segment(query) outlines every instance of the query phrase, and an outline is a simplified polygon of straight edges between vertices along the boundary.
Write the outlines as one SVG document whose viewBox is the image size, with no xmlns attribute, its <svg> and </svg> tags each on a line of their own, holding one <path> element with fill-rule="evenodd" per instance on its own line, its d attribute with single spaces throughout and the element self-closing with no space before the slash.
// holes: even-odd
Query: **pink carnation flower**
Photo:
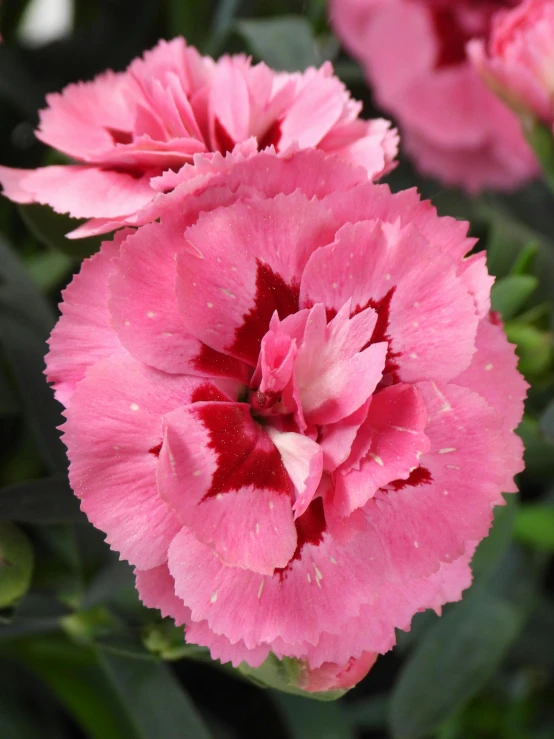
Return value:
<svg viewBox="0 0 554 739">
<path fill-rule="evenodd" d="M 201 55 L 180 37 L 170 42 L 163 41 L 121 73 L 106 72 L 91 82 L 72 84 L 61 93 L 47 96 L 48 107 L 41 112 L 37 138 L 75 160 L 76 164 L 28 170 L 0 167 L 0 181 L 7 197 L 18 203 L 40 202 L 77 218 L 120 220 L 142 211 L 160 191 L 156 180 L 163 172 L 176 172 L 200 153 L 232 151 L 237 144 L 247 153 L 273 146 L 277 154 L 314 147 L 365 167 L 370 178 L 378 178 L 391 168 L 398 149 L 398 135 L 384 119 L 365 121 L 358 118 L 363 105 L 351 99 L 344 85 L 334 75 L 330 63 L 295 74 L 276 73 L 263 64 L 253 65 L 245 56 L 225 56 L 217 61 Z M 97 222 L 92 229 L 79 229 L 77 237 L 99 232 Z"/>
<path fill-rule="evenodd" d="M 554 2 L 550 0 L 526 0 L 509 12 L 498 13 L 494 21 L 488 46 L 483 39 L 471 41 L 468 48 L 469 55 L 481 77 L 519 113 L 533 116 L 551 125 L 554 121 Z"/>
<path fill-rule="evenodd" d="M 400 124 L 405 147 L 421 171 L 451 185 L 458 185 L 472 192 L 488 187 L 510 190 L 537 174 L 537 162 L 522 134 L 517 117 L 503 105 L 479 78 L 467 57 L 466 44 L 472 38 L 487 38 L 495 11 L 518 4 L 518 0 L 334 0 L 331 5 L 331 16 L 335 29 L 347 47 L 361 62 L 380 105 L 396 116 Z"/>
<path fill-rule="evenodd" d="M 50 340 L 47 375 L 66 410 L 64 437 L 70 461 L 70 481 L 91 523 L 107 533 L 107 542 L 136 568 L 137 587 L 144 602 L 185 625 L 187 641 L 209 647 L 214 658 L 258 667 L 271 653 L 300 660 L 301 687 L 313 691 L 350 688 L 395 641 L 395 628 L 408 629 L 415 612 L 459 599 L 472 580 L 469 565 L 476 543 L 486 536 L 502 492 L 514 492 L 513 475 L 522 469 L 522 446 L 513 430 L 521 420 L 526 384 L 516 370 L 516 358 L 489 306 L 490 283 L 484 252 L 465 258 L 476 242 L 466 236 L 467 224 L 441 217 L 412 190 L 392 195 L 387 187 L 368 182 L 366 172 L 311 149 L 282 159 L 265 152 L 234 163 L 227 172 L 212 159 L 202 165 L 217 168 L 212 186 L 183 201 L 179 187 L 168 196 L 160 221 L 120 233 L 87 262 L 63 295 L 62 316 Z"/>
</svg>

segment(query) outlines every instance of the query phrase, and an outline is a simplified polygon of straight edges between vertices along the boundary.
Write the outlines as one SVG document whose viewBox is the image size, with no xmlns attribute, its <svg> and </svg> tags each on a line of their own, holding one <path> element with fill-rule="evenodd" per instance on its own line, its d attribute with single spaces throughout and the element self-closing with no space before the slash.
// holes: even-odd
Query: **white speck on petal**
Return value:
<svg viewBox="0 0 554 739">
<path fill-rule="evenodd" d="M 112 448 L 115 450 L 119 450 L 121 448 L 117 445 L 116 445 Z"/>
<path fill-rule="evenodd" d="M 274 506 L 274 502 L 273 501 L 269 501 L 269 509 L 272 510 L 273 510 Z"/>
<path fill-rule="evenodd" d="M 309 573 L 307 573 L 307 579 L 310 584 L 312 582 L 311 577 Z"/>
<path fill-rule="evenodd" d="M 419 327 L 419 322 L 415 321 L 412 325 L 415 327 Z"/>
<path fill-rule="evenodd" d="M 151 318 L 155 317 L 155 313 L 152 311 L 148 311 L 147 313 L 147 317 Z"/>
<path fill-rule="evenodd" d="M 399 426 L 394 426 L 394 425 L 390 427 L 398 431 L 403 432 L 409 433 L 415 435 L 418 433 L 414 430 Z"/>
<path fill-rule="evenodd" d="M 443 493 L 446 497 L 447 496 L 449 495 L 449 491 L 448 490 L 444 490 Z"/>
<path fill-rule="evenodd" d="M 166 331 L 162 332 L 161 331 L 161 336 L 166 337 L 170 337 L 174 335 L 170 332 L 164 332 Z"/>
<path fill-rule="evenodd" d="M 418 355 L 416 353 L 412 352 L 413 353 L 410 353 L 409 357 L 413 359 L 417 359 Z"/>
<path fill-rule="evenodd" d="M 453 452 L 457 451 L 456 450 L 456 448 L 441 448 L 438 453 L 441 454 L 445 454 Z"/>
<path fill-rule="evenodd" d="M 332 282 L 332 286 L 335 290 L 338 286 L 338 285 L 335 281 L 333 284 Z"/>
<path fill-rule="evenodd" d="M 390 281 L 391 277 L 392 276 L 388 273 L 387 272 L 386 276 L 385 276 L 387 281 Z"/>
<path fill-rule="evenodd" d="M 133 411 L 138 411 L 139 409 L 139 405 L 135 403 L 131 403 L 130 405 L 130 409 Z"/>
<path fill-rule="evenodd" d="M 420 303 L 417 301 L 415 302 L 414 302 L 413 306 L 415 307 L 419 307 Z"/>
<path fill-rule="evenodd" d="M 221 288 L 221 291 L 226 295 L 232 298 L 234 298 L 236 297 L 231 291 L 226 288 Z"/>
<path fill-rule="evenodd" d="M 198 469 L 193 472 L 193 476 L 197 477 L 198 476 L 201 474 L 201 470 L 199 469 Z"/>
<path fill-rule="evenodd" d="M 336 559 L 332 556 L 330 558 L 331 563 L 335 565 L 337 564 L 337 563 Z"/>
<path fill-rule="evenodd" d="M 260 527 L 259 523 L 256 523 L 255 526 L 255 530 L 256 534 L 259 534 L 260 528 Z"/>
<path fill-rule="evenodd" d="M 488 371 L 492 370 L 494 365 L 491 363 L 490 363 L 485 366 L 485 370 Z"/>
<path fill-rule="evenodd" d="M 218 500 L 221 500 L 223 497 L 224 496 L 220 493 L 219 492 L 216 496 L 217 501 Z"/>
<path fill-rule="evenodd" d="M 377 455 L 371 452 L 370 451 L 369 455 L 378 465 L 383 466 L 384 466 L 383 460 Z"/>
<path fill-rule="evenodd" d="M 212 604 L 216 602 L 217 600 L 217 596 L 218 594 L 216 590 L 211 596 L 210 601 Z"/>
<path fill-rule="evenodd" d="M 213 309 L 213 303 L 209 302 L 207 302 L 207 307 L 211 309 L 212 307 Z"/>
<path fill-rule="evenodd" d="M 262 578 L 259 588 L 257 597 L 260 599 L 262 594 L 265 582 L 265 578 L 266 577 Z"/>
<path fill-rule="evenodd" d="M 125 326 L 130 326 L 130 321 L 126 320 L 124 323 Z"/>
<path fill-rule="evenodd" d="M 415 548 L 419 548 L 419 543 L 416 541 L 414 541 L 414 546 Z"/>
<path fill-rule="evenodd" d="M 204 259 L 204 256 L 201 250 L 192 242 L 188 239 L 184 239 L 191 248 L 196 256 L 201 259 Z M 175 258 L 176 260 L 177 256 L 175 253 Z"/>
</svg>

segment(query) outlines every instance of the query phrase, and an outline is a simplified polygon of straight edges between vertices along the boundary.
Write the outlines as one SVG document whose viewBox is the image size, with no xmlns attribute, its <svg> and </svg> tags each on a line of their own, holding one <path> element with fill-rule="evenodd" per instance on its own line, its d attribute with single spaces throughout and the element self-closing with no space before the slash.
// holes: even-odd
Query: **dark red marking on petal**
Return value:
<svg viewBox="0 0 554 739">
<path fill-rule="evenodd" d="M 214 149 L 224 155 L 228 152 L 232 152 L 237 142 L 235 142 L 218 119 L 216 117 L 214 125 Z"/>
<path fill-rule="evenodd" d="M 432 19 L 435 33 L 439 42 L 439 48 L 434 68 L 438 69 L 462 63 L 466 60 L 466 52 L 465 48 L 467 43 L 471 37 L 460 25 L 457 21 L 455 11 L 446 8 L 432 9 Z"/>
<path fill-rule="evenodd" d="M 433 26 L 439 45 L 435 66 L 436 70 L 466 62 L 466 45 L 472 38 L 479 37 L 488 38 L 494 15 L 500 8 L 510 8 L 516 6 L 521 0 L 458 0 L 447 8 L 447 3 L 425 0 L 431 6 L 430 10 Z M 466 12 L 471 19 L 471 25 L 464 18 Z"/>
<path fill-rule="evenodd" d="M 250 379 L 251 370 L 247 367 L 239 360 L 235 358 L 219 352 L 211 348 L 206 345 L 202 345 L 201 351 L 192 361 L 193 367 L 198 371 L 209 375 L 236 379 L 248 383 Z"/>
<path fill-rule="evenodd" d="M 302 550 L 307 543 L 317 547 L 321 543 L 324 534 L 327 529 L 322 497 L 318 497 L 313 500 L 303 514 L 296 519 L 295 524 L 297 535 L 297 545 L 294 554 L 286 567 L 275 570 L 275 574 L 279 577 L 280 581 L 284 579 L 293 562 L 302 558 Z"/>
<path fill-rule="evenodd" d="M 214 473 L 211 485 L 201 502 L 219 494 L 237 490 L 251 485 L 261 490 L 269 490 L 292 497 L 293 493 L 293 485 L 284 467 L 280 453 L 261 427 L 251 419 L 249 407 L 245 405 L 233 406 L 214 403 L 197 408 L 198 417 L 209 432 L 210 441 L 208 446 L 217 453 L 217 468 Z"/>
<path fill-rule="evenodd" d="M 392 299 L 397 286 L 393 286 L 384 297 L 379 300 L 370 299 L 365 306 L 357 306 L 354 312 L 354 315 L 368 308 L 374 309 L 377 313 L 377 321 L 372 336 L 365 348 L 370 345 L 382 342 L 387 342 L 388 348 L 383 376 L 391 375 L 395 383 L 399 381 L 398 374 L 399 366 L 396 360 L 400 357 L 400 354 L 392 351 L 392 340 L 388 333 L 390 317 L 390 308 Z"/>
<path fill-rule="evenodd" d="M 502 327 L 502 319 L 500 313 L 496 311 L 491 310 L 489 314 L 489 319 L 490 321 L 493 325 Z"/>
<path fill-rule="evenodd" d="M 134 139 L 134 136 L 132 132 L 125 131 L 118 129 L 106 126 L 105 129 L 109 134 L 113 140 L 114 144 L 120 144 L 127 145 L 132 143 Z"/>
<path fill-rule="evenodd" d="M 408 478 L 404 480 L 399 479 L 389 483 L 387 487 L 397 491 L 399 491 L 408 487 L 417 487 L 423 485 L 430 484 L 433 480 L 431 473 L 427 468 L 420 466 L 411 472 Z"/>
<path fill-rule="evenodd" d="M 248 313 L 243 316 L 243 324 L 236 330 L 234 343 L 226 350 L 255 367 L 257 363 L 262 339 L 268 331 L 271 317 L 276 310 L 281 320 L 299 310 L 299 285 L 293 284 L 289 285 L 267 265 L 257 260 L 256 289 L 253 306 Z"/>
<path fill-rule="evenodd" d="M 196 388 L 193 392 L 191 398 L 191 403 L 202 402 L 228 402 L 229 398 L 223 393 L 213 384 L 209 382 L 206 382 Z"/>
<path fill-rule="evenodd" d="M 274 146 L 276 151 L 278 151 L 278 145 L 282 136 L 281 121 L 275 121 L 268 129 L 258 141 L 258 146 L 260 151 L 270 146 Z"/>
<path fill-rule="evenodd" d="M 157 457 L 159 457 L 161 450 L 162 446 L 162 442 L 148 450 L 149 452 Z"/>
</svg>

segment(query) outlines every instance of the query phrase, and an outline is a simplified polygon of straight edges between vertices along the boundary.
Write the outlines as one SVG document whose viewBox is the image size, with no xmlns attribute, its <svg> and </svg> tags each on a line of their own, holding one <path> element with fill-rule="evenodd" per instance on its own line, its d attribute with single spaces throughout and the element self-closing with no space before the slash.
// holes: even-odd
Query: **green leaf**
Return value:
<svg viewBox="0 0 554 739">
<path fill-rule="evenodd" d="M 9 315 L 31 326 L 37 334 L 43 339 L 47 338 L 56 320 L 54 312 L 46 299 L 39 291 L 36 286 L 29 277 L 24 265 L 14 250 L 0 237 L 0 317 Z"/>
<path fill-rule="evenodd" d="M 310 693 L 298 687 L 302 668 L 301 664 L 297 659 L 284 657 L 281 661 L 272 652 L 260 667 L 254 668 L 244 662 L 237 668 L 239 673 L 261 687 L 268 688 L 275 688 L 286 693 L 301 696 L 318 701 L 334 701 L 343 696 L 348 690 L 332 690 L 325 692 Z"/>
<path fill-rule="evenodd" d="M 25 482 L 9 486 L 0 490 L 0 517 L 18 522 L 45 525 L 65 523 L 85 523 L 86 519 L 80 510 L 79 502 L 71 490 L 66 476 L 59 475 L 53 477 Z"/>
<path fill-rule="evenodd" d="M 520 506 L 516 514 L 514 529 L 514 535 L 516 539 L 522 543 L 535 547 L 541 550 L 554 553 L 554 506 L 537 503 Z"/>
<path fill-rule="evenodd" d="M 190 44 L 202 48 L 205 40 L 206 31 L 209 27 L 209 22 L 213 12 L 213 3 L 208 0 L 201 2 L 192 2 L 189 0 L 168 0 L 167 7 L 169 25 L 171 36 L 183 35 Z"/>
<path fill-rule="evenodd" d="M 501 313 L 504 320 L 514 317 L 523 307 L 538 286 L 538 280 L 535 276 L 520 274 L 515 274 L 503 278 L 496 281 L 491 290 L 491 298 L 492 308 Z"/>
<path fill-rule="evenodd" d="M 16 383 L 24 410 L 37 444 L 38 451 L 52 473 L 65 474 L 67 466 L 66 456 L 57 427 L 62 424 L 61 406 L 56 402 L 43 374 L 44 366 L 44 357 L 47 351 L 45 340 L 31 327 L 14 318 L 8 313 L 0 313 L 0 342 Z"/>
<path fill-rule="evenodd" d="M 390 709 L 390 723 L 394 739 L 420 739 L 434 733 L 482 688 L 493 674 L 518 635 L 526 617 L 533 607 L 536 589 L 541 576 L 543 562 L 531 562 L 521 551 L 511 548 L 488 578 L 482 579 L 460 603 L 447 607 L 446 614 L 425 635 L 406 664 L 392 693 Z"/>
<path fill-rule="evenodd" d="M 316 66 L 321 63 L 309 21 L 303 16 L 288 15 L 269 19 L 251 19 L 238 21 L 235 29 L 242 35 L 255 57 L 277 70 L 290 71 L 303 70 L 310 66 Z"/>
<path fill-rule="evenodd" d="M 487 537 L 480 542 L 472 561 L 472 570 L 477 578 L 489 576 L 493 570 L 497 567 L 504 556 L 511 542 L 515 518 L 518 507 L 517 496 L 509 494 L 505 496 L 506 506 L 495 506 L 493 525 Z"/>
<path fill-rule="evenodd" d="M 356 739 L 357 735 L 350 721 L 348 714 L 341 703 L 316 703 L 306 698 L 290 695 L 272 690 L 272 697 L 284 719 L 292 739 Z"/>
<path fill-rule="evenodd" d="M 48 250 L 40 252 L 34 254 L 26 260 L 27 271 L 37 286 L 40 290 L 47 293 L 59 286 L 65 279 L 70 272 L 77 260 L 59 251 Z"/>
<path fill-rule="evenodd" d="M 528 244 L 522 249 L 513 265 L 511 266 L 510 274 L 515 275 L 526 275 L 531 274 L 534 263 L 540 248 L 540 244 L 535 241 Z"/>
<path fill-rule="evenodd" d="M 74 645 L 64 636 L 50 635 L 46 637 L 27 638 L 11 646 L 11 653 L 41 678 L 80 725 L 89 739 L 142 739 L 139 735 L 98 662 L 95 650 L 91 647 Z"/>
<path fill-rule="evenodd" d="M 0 609 L 8 606 L 21 598 L 30 586 L 33 567 L 33 550 L 26 536 L 12 523 L 5 521 L 0 521 Z"/>
<path fill-rule="evenodd" d="M 538 329 L 519 320 L 506 322 L 505 329 L 509 342 L 516 344 L 516 352 L 519 358 L 518 369 L 528 378 L 538 378 L 550 370 L 554 356 L 554 351 L 551 333 Z"/>
<path fill-rule="evenodd" d="M 237 12 L 242 0 L 219 0 L 217 7 L 213 15 L 213 21 L 211 27 L 210 39 L 207 44 L 206 51 L 210 55 L 215 57 L 219 55 L 222 46 L 233 25 L 233 20 Z"/>
<path fill-rule="evenodd" d="M 545 180 L 553 192 L 554 190 L 554 141 L 551 127 L 548 126 L 537 120 L 524 121 L 524 128 L 527 138 L 537 157 L 542 168 Z"/>
<path fill-rule="evenodd" d="M 131 718 L 137 734 L 143 739 L 184 739 L 209 739 L 210 735 L 190 699 L 176 680 L 168 667 L 144 652 L 147 658 L 136 659 L 104 647 L 98 649 L 99 660 L 115 691 Z"/>
<path fill-rule="evenodd" d="M 549 440 L 554 442 L 554 399 L 548 405 L 542 415 L 540 421 L 540 429 L 542 432 Z"/>
<path fill-rule="evenodd" d="M 29 230 L 39 242 L 54 250 L 60 251 L 76 259 L 80 259 L 90 256 L 98 251 L 102 242 L 107 237 L 99 236 L 73 240 L 67 238 L 66 234 L 77 228 L 85 220 L 69 218 L 69 216 L 57 213 L 48 206 L 38 204 L 20 205 L 18 210 Z"/>
</svg>

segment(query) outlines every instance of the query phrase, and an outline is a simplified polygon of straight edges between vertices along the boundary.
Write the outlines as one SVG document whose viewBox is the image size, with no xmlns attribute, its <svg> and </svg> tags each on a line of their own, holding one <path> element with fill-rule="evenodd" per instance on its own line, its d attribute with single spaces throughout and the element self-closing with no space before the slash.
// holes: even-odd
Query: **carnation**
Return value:
<svg viewBox="0 0 554 739">
<path fill-rule="evenodd" d="M 61 93 L 47 95 L 47 107 L 41 111 L 37 137 L 76 163 L 29 170 L 0 167 L 0 181 L 8 198 L 19 203 L 41 203 L 74 217 L 88 219 L 88 223 L 70 234 L 72 238 L 111 231 L 111 222 L 136 217 L 168 183 L 159 179 L 162 174 L 178 172 L 183 165 L 193 163 L 197 155 L 213 152 L 224 154 L 237 148 L 245 155 L 270 147 L 276 154 L 285 154 L 291 150 L 317 147 L 328 154 L 364 166 L 370 178 L 377 178 L 392 168 L 398 147 L 398 136 L 386 120 L 360 120 L 362 104 L 352 100 L 344 85 L 335 77 L 330 63 L 295 74 L 277 73 L 262 63 L 254 65 L 244 55 L 224 56 L 217 60 L 202 56 L 182 38 L 162 42 L 131 63 L 124 73 L 105 72 L 92 81 L 69 85 Z"/>
<path fill-rule="evenodd" d="M 300 687 L 308 691 L 350 688 L 395 641 L 395 628 L 408 629 L 414 613 L 459 599 L 471 581 L 470 561 L 477 543 L 488 534 L 495 505 L 503 504 L 502 492 L 515 492 L 513 475 L 522 469 L 522 445 L 513 431 L 521 419 L 526 385 L 516 369 L 516 357 L 489 302 L 491 282 L 483 252 L 466 256 L 475 246 L 464 223 L 440 216 L 412 190 L 392 195 L 388 187 L 368 182 L 366 172 L 314 150 L 279 158 L 268 152 L 237 160 L 227 173 L 219 166 L 212 186 L 184 201 L 175 188 L 157 222 L 121 231 L 87 262 L 64 293 L 61 318 L 51 337 L 46 373 L 65 409 L 64 438 L 70 462 L 70 482 L 89 520 L 106 534 L 108 544 L 133 565 L 142 601 L 184 626 L 187 642 L 206 646 L 217 660 L 256 667 L 268 659 L 294 659 L 299 666 Z"/>
<path fill-rule="evenodd" d="M 472 41 L 468 49 L 471 59 L 482 78 L 496 92 L 519 114 L 525 117 L 537 118 L 551 126 L 554 121 L 554 113 L 552 100 L 554 92 L 554 4 L 549 0 L 526 0 L 513 10 L 497 14 L 488 44 L 481 40 Z"/>
<path fill-rule="evenodd" d="M 446 184 L 460 186 L 472 193 L 486 188 L 513 189 L 533 177 L 538 171 L 534 156 L 521 131 L 517 117 L 503 105 L 481 80 L 468 58 L 467 45 L 472 38 L 487 42 L 495 13 L 519 4 L 519 0 L 335 0 L 331 5 L 331 18 L 335 29 L 346 46 L 360 61 L 380 105 L 395 116 L 400 125 L 405 148 L 422 172 L 437 178 Z"/>
</svg>

